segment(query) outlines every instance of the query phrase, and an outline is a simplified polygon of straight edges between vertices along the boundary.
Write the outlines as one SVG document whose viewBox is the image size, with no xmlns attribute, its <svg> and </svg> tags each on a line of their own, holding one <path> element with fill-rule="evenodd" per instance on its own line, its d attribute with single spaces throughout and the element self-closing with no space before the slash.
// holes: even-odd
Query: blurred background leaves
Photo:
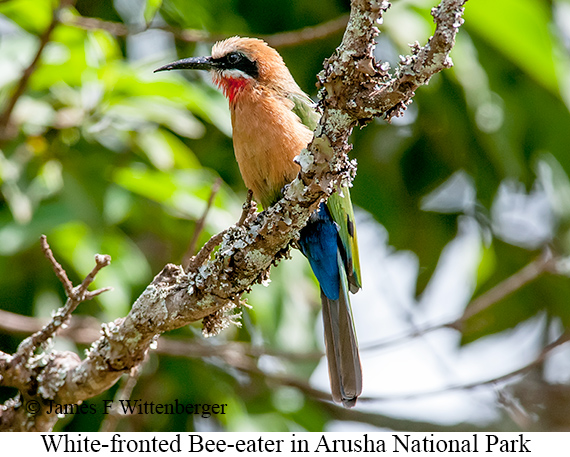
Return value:
<svg viewBox="0 0 570 457">
<path fill-rule="evenodd" d="M 118 422 L 119 430 L 356 430 L 366 422 L 378 427 L 418 430 L 452 429 L 568 429 L 570 376 L 570 354 L 564 345 L 538 363 L 542 347 L 562 334 L 570 319 L 567 257 L 570 252 L 570 58 L 570 3 L 566 0 L 480 0 L 469 2 L 452 56 L 455 66 L 432 78 L 428 86 L 420 88 L 405 115 L 388 124 L 378 119 L 352 136 L 359 169 L 352 193 L 358 214 L 365 289 L 354 297 L 354 313 L 363 353 L 366 398 L 355 411 L 347 412 L 313 398 L 310 388 L 328 389 L 319 325 L 317 285 L 300 253 L 272 270 L 270 285 L 252 290 L 240 327 L 203 342 L 199 325 L 170 333 L 167 338 L 196 341 L 215 347 L 237 340 L 250 349 L 248 370 L 230 357 L 152 353 L 131 396 L 154 402 L 229 403 L 226 416 L 132 416 Z M 264 36 L 268 41 L 289 30 L 292 44 L 278 48 L 300 86 L 316 99 L 315 76 L 342 38 L 342 19 L 349 11 L 348 0 L 269 2 L 261 0 L 79 0 L 60 5 L 56 0 L 2 0 L 0 10 L 0 309 L 28 316 L 47 317 L 66 297 L 39 249 L 39 234 L 45 233 L 57 257 L 76 284 L 92 269 L 94 253 L 111 254 L 113 263 L 97 276 L 95 287 L 115 288 L 80 307 L 76 314 L 93 316 L 103 323 L 125 315 L 138 295 L 167 262 L 180 263 L 217 180 L 223 179 L 197 244 L 238 220 L 246 192 L 233 156 L 229 116 L 225 99 L 203 74 L 152 74 L 156 67 L 180 57 L 208 54 L 213 40 L 234 35 Z M 398 56 L 409 53 L 408 43 L 425 43 L 435 27 L 429 14 L 434 0 L 398 0 L 386 14 L 376 50 L 378 59 L 397 67 Z M 463 322 L 460 332 L 444 328 L 426 335 L 417 330 L 458 319 L 471 301 L 496 288 L 546 252 L 554 263 Z M 98 430 L 103 416 L 66 416 L 56 427 L 67 430 Z M 461 386 L 503 375 L 531 363 L 527 374 L 473 390 Z M 0 331 L 0 349 L 13 352 L 23 333 Z M 307 41 L 296 30 L 325 24 L 326 34 Z M 83 346 L 61 337 L 55 347 L 82 352 Z M 412 332 L 419 334 L 409 346 L 385 343 L 402 341 Z M 98 405 L 115 394 L 116 388 L 90 401 Z M 15 393 L 1 388 L 2 401 Z M 37 64 L 30 66 L 42 45 Z"/>
</svg>

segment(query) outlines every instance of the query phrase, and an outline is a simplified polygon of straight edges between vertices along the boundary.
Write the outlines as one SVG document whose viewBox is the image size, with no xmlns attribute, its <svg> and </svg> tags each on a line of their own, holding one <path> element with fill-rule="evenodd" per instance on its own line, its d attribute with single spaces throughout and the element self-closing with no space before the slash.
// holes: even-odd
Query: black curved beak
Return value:
<svg viewBox="0 0 570 457">
<path fill-rule="evenodd" d="M 214 62 L 212 57 L 192 57 L 190 58 L 182 59 L 165 65 L 155 70 L 154 69 L 154 73 L 162 71 L 177 70 L 183 69 L 204 70 L 211 70 L 214 66 Z"/>
</svg>

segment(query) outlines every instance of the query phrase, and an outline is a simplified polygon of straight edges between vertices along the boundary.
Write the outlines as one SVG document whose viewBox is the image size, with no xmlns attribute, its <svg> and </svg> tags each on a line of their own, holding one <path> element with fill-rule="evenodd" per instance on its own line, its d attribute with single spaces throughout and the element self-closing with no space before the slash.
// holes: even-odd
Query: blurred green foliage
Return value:
<svg viewBox="0 0 570 457">
<path fill-rule="evenodd" d="M 194 29 L 214 35 L 268 35 L 323 23 L 349 11 L 347 0 L 272 2 L 257 0 L 77 0 L 74 6 L 65 7 L 35 69 L 0 139 L 0 308 L 25 315 L 46 316 L 64 301 L 63 291 L 39 249 L 38 237 L 43 233 L 75 284 L 92 269 L 94 253 L 111 254 L 113 262 L 97 276 L 94 287 L 113 287 L 113 291 L 81 305 L 77 313 L 93 316 L 103 322 L 125 315 L 136 297 L 167 262 L 180 262 L 218 176 L 224 179 L 198 243 L 238 220 L 245 190 L 233 157 L 226 101 L 201 74 L 152 74 L 153 69 L 176 58 L 209 52 L 209 43 L 190 43 L 176 38 L 169 30 Z M 483 293 L 527 264 L 548 244 L 561 258 L 569 254 L 570 211 L 567 202 L 570 140 L 568 27 L 567 1 L 478 0 L 467 3 L 464 23 L 452 56 L 456 67 L 435 76 L 427 87 L 421 87 L 404 117 L 389 125 L 379 119 L 353 135 L 354 154 L 360 165 L 352 194 L 355 205 L 367 211 L 387 229 L 392 247 L 413 251 L 419 258 L 418 295 L 428 285 L 444 247 L 456 237 L 459 217 L 468 216 L 477 220 L 485 237 L 475 294 Z M 274 387 L 255 374 L 248 377 L 215 359 L 185 359 L 152 354 L 132 398 L 151 398 L 156 402 L 229 403 L 233 414 L 207 421 L 193 416 L 138 416 L 119 424 L 126 430 L 322 430 L 331 418 L 328 409 L 290 387 Z M 318 308 L 317 291 L 304 260 L 298 255 L 273 270 L 269 288 L 256 288 L 248 299 L 255 309 L 245 312 L 243 327 L 230 329 L 215 339 L 219 342 L 236 339 L 275 349 L 306 352 L 318 348 L 312 332 Z M 0 113 L 5 109 L 52 18 L 55 0 L 9 0 L 0 2 Z M 570 284 L 565 276 L 549 276 L 536 281 L 468 321 L 463 334 L 463 343 L 507 329 L 542 311 L 570 323 Z M 522 184 L 522 197 L 538 189 L 546 194 L 554 220 L 550 232 L 533 243 L 517 242 L 526 232 L 502 236 L 492 212 L 502 185 L 508 182 Z M 434 0 L 400 0 L 386 14 L 377 53 L 396 67 L 398 55 L 410 53 L 406 43 L 425 43 L 434 28 L 429 12 Z M 279 49 L 300 86 L 315 98 L 315 75 L 343 36 L 341 29 L 326 38 Z M 469 177 L 475 200 L 428 211 L 422 202 L 459 172 Z M 98 430 L 101 415 L 68 417 L 57 424 L 61 430 Z M 299 376 L 309 377 L 315 361 L 278 367 Z M 0 333 L 0 349 L 13 352 L 20 337 Z M 198 325 L 168 335 L 177 338 L 200 338 Z M 119 33 L 103 21 L 112 21 L 130 33 Z M 115 388 L 90 402 L 98 403 L 114 394 Z M 14 392 L 0 390 L 5 399 Z M 313 308 L 298 306 L 309 301 Z"/>
</svg>

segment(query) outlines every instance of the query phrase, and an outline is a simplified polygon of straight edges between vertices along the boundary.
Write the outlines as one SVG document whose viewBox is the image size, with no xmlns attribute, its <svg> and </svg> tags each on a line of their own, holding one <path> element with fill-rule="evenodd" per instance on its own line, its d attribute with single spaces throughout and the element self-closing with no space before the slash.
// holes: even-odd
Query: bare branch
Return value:
<svg viewBox="0 0 570 457">
<path fill-rule="evenodd" d="M 130 30 L 124 23 L 108 21 L 92 17 L 77 16 L 68 11 L 62 11 L 59 15 L 59 19 L 61 23 L 66 25 L 80 28 L 86 30 L 103 30 L 117 37 L 124 37 L 130 34 L 138 33 Z"/>
<path fill-rule="evenodd" d="M 321 39 L 328 37 L 345 29 L 350 15 L 346 14 L 334 19 L 317 25 L 297 30 L 289 31 L 270 35 L 260 36 L 259 38 L 263 39 L 271 46 L 279 48 L 283 47 L 294 46 Z"/>
<path fill-rule="evenodd" d="M 25 316 L 0 309 L 0 329 L 10 333 L 34 333 L 40 330 L 47 322 L 47 320 L 33 317 Z"/>
<path fill-rule="evenodd" d="M 187 264 L 184 271 L 191 271 L 195 270 L 201 266 L 211 255 L 215 248 L 221 244 L 226 231 L 223 231 L 211 237 L 201 249 L 196 256 L 191 257 L 187 260 Z"/>
<path fill-rule="evenodd" d="M 113 288 L 111 287 L 103 287 L 105 288 L 98 289 L 94 291 L 87 291 L 85 295 L 85 300 L 89 300 L 105 292 L 113 290 Z"/>
<path fill-rule="evenodd" d="M 69 320 L 72 313 L 80 303 L 94 296 L 88 293 L 87 289 L 99 271 L 110 263 L 110 255 L 95 255 L 96 265 L 79 287 L 69 289 L 70 283 L 66 273 L 54 257 L 45 236 L 42 236 L 41 241 L 43 251 L 53 267 L 57 277 L 61 280 L 68 294 L 68 298 L 64 306 L 60 308 L 43 328 L 24 340 L 19 346 L 15 355 L 9 359 L 5 358 L 0 365 L 1 384 L 17 387 L 22 395 L 22 401 L 15 399 L 8 402 L 4 405 L 4 409 L 0 409 L 0 430 L 49 430 L 58 417 L 54 415 L 48 416 L 45 401 L 54 398 L 68 370 L 77 365 L 81 361 L 75 353 L 59 353 L 54 351 L 34 357 L 34 352 L 56 335 L 59 329 L 65 326 Z M 36 400 L 32 404 L 28 401 L 39 395 L 44 403 L 40 403 Z M 30 408 L 25 405 L 33 404 L 38 406 L 30 413 Z M 41 366 L 41 375 L 35 373 Z M 98 290 L 95 294 L 100 294 L 104 290 Z M 35 379 L 35 383 L 30 383 L 30 379 Z"/>
<path fill-rule="evenodd" d="M 358 6 L 352 10 L 349 24 L 338 55 L 333 60 L 323 75 L 329 79 L 321 81 L 321 85 L 329 92 L 336 93 L 337 105 L 346 110 L 351 116 L 364 122 L 372 117 L 381 116 L 388 120 L 395 115 L 399 115 L 411 101 L 416 89 L 420 86 L 427 83 L 434 74 L 453 65 L 448 55 L 455 43 L 455 36 L 462 23 L 463 6 L 467 0 L 442 0 L 439 6 L 432 9 L 432 14 L 436 23 L 435 33 L 422 48 L 417 43 L 411 47 L 413 54 L 402 59 L 395 75 L 391 77 L 386 67 L 374 61 L 372 37 L 377 34 L 376 22 L 380 21 L 383 13 L 389 6 L 388 2 L 380 2 L 365 0 L 359 0 L 352 3 Z M 361 14 L 369 4 L 372 13 L 376 7 L 379 12 L 374 19 L 374 14 Z M 359 81 L 360 85 L 343 84 L 347 80 L 353 83 Z M 366 29 L 367 33 L 360 33 L 358 29 Z"/>
<path fill-rule="evenodd" d="M 146 30 L 162 30 L 172 33 L 178 40 L 186 42 L 193 42 L 216 41 L 227 38 L 225 35 L 208 33 L 202 30 L 190 29 L 179 29 L 171 26 L 161 27 L 140 28 L 134 29 L 129 27 L 122 23 L 101 20 L 96 18 L 76 16 L 68 12 L 63 11 L 60 17 L 61 22 L 67 25 L 78 27 L 87 30 L 104 30 L 115 36 L 122 37 L 139 33 Z M 325 38 L 343 30 L 348 22 L 348 15 L 342 15 L 337 18 L 314 26 L 306 27 L 301 29 L 268 35 L 262 35 L 258 37 L 263 39 L 270 45 L 274 47 L 281 47 L 294 46 Z"/>
<path fill-rule="evenodd" d="M 218 344 L 211 344 L 206 340 L 198 341 L 194 340 L 190 341 L 161 337 L 158 341 L 156 353 L 173 356 L 184 356 L 192 358 L 200 358 L 216 356 L 227 350 L 240 352 L 248 356 L 257 358 L 267 355 L 295 362 L 318 361 L 324 354 L 317 351 L 306 353 L 293 352 L 273 349 L 242 342 L 228 342 L 222 345 Z M 89 345 L 101 338 L 100 323 L 94 318 L 87 316 L 73 316 L 68 326 L 58 332 L 58 336 L 62 336 L 80 344 Z M 48 322 L 44 319 L 24 316 L 0 309 L 0 329 L 10 333 L 33 333 L 40 330 Z"/>
<path fill-rule="evenodd" d="M 63 268 L 57 261 L 54 256 L 52 251 L 47 241 L 47 237 L 45 235 L 41 235 L 40 240 L 41 247 L 44 254 L 51 264 L 56 275 L 62 284 L 66 293 L 69 298 L 73 293 L 73 286 L 67 275 L 66 271 Z"/>
<path fill-rule="evenodd" d="M 528 283 L 534 280 L 546 272 L 553 272 L 557 261 L 552 255 L 550 251 L 545 251 L 541 256 L 530 263 L 517 272 L 471 302 L 467 307 L 462 317 L 450 325 L 461 329 L 465 321 L 471 317 L 503 299 L 507 296 L 518 290 Z"/>
<path fill-rule="evenodd" d="M 182 263 L 186 271 L 188 268 L 190 263 L 190 259 L 194 256 L 198 239 L 200 235 L 203 230 L 207 216 L 212 206 L 214 200 L 221 187 L 222 182 L 221 178 L 218 177 L 212 186 L 211 192 L 207 202 L 206 207 L 200 219 L 196 222 L 196 226 L 194 230 L 193 235 L 183 259 Z"/>
<path fill-rule="evenodd" d="M 514 371 L 498 377 L 485 381 L 477 383 L 468 384 L 462 387 L 468 389 L 478 387 L 479 385 L 492 384 L 497 384 L 508 380 L 516 376 L 524 374 L 543 363 L 550 352 L 556 348 L 570 341 L 570 332 L 565 332 L 553 342 L 544 347 L 534 361 Z"/>
<path fill-rule="evenodd" d="M 73 316 L 69 323 L 66 327 L 60 329 L 57 335 L 63 336 L 72 340 L 77 343 L 89 345 L 95 341 L 100 337 L 100 323 L 96 318 L 88 316 Z M 40 331 L 49 321 L 48 319 L 25 316 L 0 309 L 0 330 L 10 333 L 21 334 L 19 333 L 28 334 Z"/>
<path fill-rule="evenodd" d="M 65 11 L 60 14 L 60 19 L 63 24 L 80 28 L 86 30 L 104 30 L 117 37 L 123 37 L 140 33 L 147 30 L 163 30 L 171 33 L 178 39 L 182 41 L 190 42 L 216 41 L 225 37 L 222 35 L 211 34 L 205 31 L 193 29 L 181 29 L 169 26 L 165 27 L 149 27 L 145 26 L 136 28 L 130 27 L 122 23 L 103 20 L 97 18 L 77 16 Z"/>
<path fill-rule="evenodd" d="M 376 350 L 398 344 L 404 343 L 414 338 L 419 337 L 431 332 L 445 328 L 449 328 L 460 331 L 463 329 L 465 321 L 504 299 L 530 282 L 536 279 L 545 273 L 556 273 L 556 265 L 559 259 L 553 257 L 550 251 L 545 251 L 542 255 L 509 277 L 502 281 L 486 292 L 473 300 L 468 304 L 463 314 L 455 320 L 419 328 L 408 333 L 366 345 L 361 348 L 362 351 L 367 351 Z"/>
<path fill-rule="evenodd" d="M 237 226 L 244 226 L 248 220 L 250 222 L 257 209 L 257 205 L 255 201 L 253 201 L 253 191 L 249 188 L 246 200 L 242 206 L 243 211 L 241 216 L 238 222 L 237 221 Z"/>
<path fill-rule="evenodd" d="M 109 265 L 111 261 L 111 256 L 107 255 L 95 254 L 95 260 L 96 264 L 90 273 L 89 273 L 75 292 L 76 296 L 76 299 L 83 298 L 86 293 L 89 286 L 93 281 L 98 272 L 103 268 Z M 110 290 L 108 287 L 104 290 L 96 291 L 98 295 L 99 294 L 106 290 Z M 73 312 L 72 309 L 69 313 Z"/>
<path fill-rule="evenodd" d="M 404 400 L 435 395 L 451 391 L 460 390 L 470 390 L 489 385 L 505 383 L 515 377 L 523 375 L 543 363 L 551 351 L 560 346 L 570 341 L 570 332 L 564 332 L 558 339 L 544 347 L 536 358 L 528 364 L 520 368 L 513 371 L 490 379 L 468 383 L 451 385 L 442 389 L 437 389 L 430 391 L 417 392 L 406 394 L 396 395 L 392 395 L 384 397 L 360 397 L 358 401 L 366 401 L 370 402 L 383 401 Z"/>
<path fill-rule="evenodd" d="M 121 400 L 128 400 L 131 396 L 134 389 L 142 372 L 142 368 L 143 364 L 141 364 L 132 368 L 128 376 L 123 379 L 122 384 L 116 393 L 112 408 L 111 410 L 102 423 L 99 431 L 104 432 L 108 432 L 115 431 L 118 423 L 122 416 L 119 406 Z"/>
<path fill-rule="evenodd" d="M 14 359 L 14 363 L 18 363 L 29 358 L 36 349 L 55 335 L 59 328 L 66 325 L 72 313 L 80 303 L 89 298 L 87 294 L 87 289 L 100 269 L 110 264 L 111 257 L 107 255 L 95 255 L 96 265 L 79 287 L 68 290 L 71 284 L 65 272 L 59 263 L 55 259 L 44 234 L 41 238 L 42 248 L 48 259 L 51 263 L 57 276 L 64 284 L 68 298 L 64 306 L 55 313 L 50 322 L 39 331 L 24 340 L 20 345 Z"/>
<path fill-rule="evenodd" d="M 10 120 L 13 110 L 18 100 L 23 94 L 28 84 L 29 80 L 36 69 L 41 56 L 52 35 L 53 31 L 59 22 L 57 9 L 53 14 L 52 19 L 50 23 L 44 32 L 40 37 L 40 43 L 37 52 L 29 65 L 24 71 L 11 97 L 10 97 L 4 110 L 0 115 L 0 139 L 7 139 L 11 137 Z"/>
</svg>

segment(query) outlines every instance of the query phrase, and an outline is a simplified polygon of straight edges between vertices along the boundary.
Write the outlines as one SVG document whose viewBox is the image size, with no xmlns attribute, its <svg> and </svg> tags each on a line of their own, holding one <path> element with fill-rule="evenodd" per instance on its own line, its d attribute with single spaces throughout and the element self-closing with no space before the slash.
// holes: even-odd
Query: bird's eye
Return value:
<svg viewBox="0 0 570 457">
<path fill-rule="evenodd" d="M 243 57 L 243 55 L 239 53 L 235 52 L 231 52 L 233 53 L 228 54 L 227 59 L 228 63 L 232 65 L 234 65 L 241 61 Z"/>
</svg>

